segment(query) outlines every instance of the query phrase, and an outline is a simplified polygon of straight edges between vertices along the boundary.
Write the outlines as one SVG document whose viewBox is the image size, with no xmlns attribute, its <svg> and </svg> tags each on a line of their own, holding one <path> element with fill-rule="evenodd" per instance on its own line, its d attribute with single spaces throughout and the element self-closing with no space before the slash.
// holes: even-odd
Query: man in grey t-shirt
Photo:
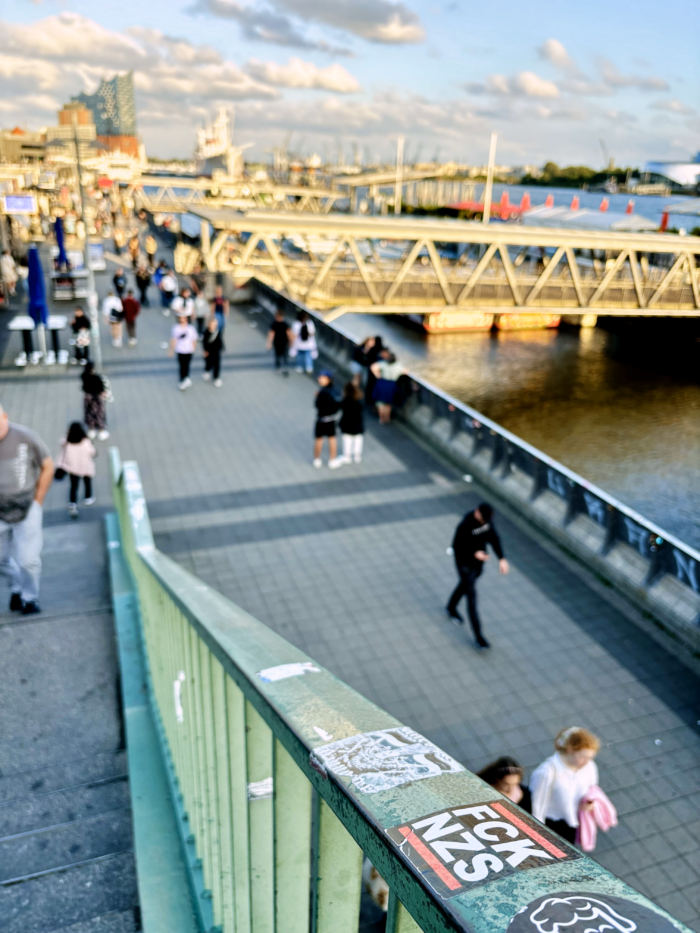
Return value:
<svg viewBox="0 0 700 933">
<path fill-rule="evenodd" d="M 42 508 L 44 499 L 53 479 L 53 463 L 47 446 L 39 436 L 25 427 L 10 423 L 7 415 L 0 405 L 0 572 L 9 578 L 12 591 L 10 610 L 21 610 L 23 614 L 40 612 L 38 600 L 41 569 L 42 530 Z"/>
</svg>

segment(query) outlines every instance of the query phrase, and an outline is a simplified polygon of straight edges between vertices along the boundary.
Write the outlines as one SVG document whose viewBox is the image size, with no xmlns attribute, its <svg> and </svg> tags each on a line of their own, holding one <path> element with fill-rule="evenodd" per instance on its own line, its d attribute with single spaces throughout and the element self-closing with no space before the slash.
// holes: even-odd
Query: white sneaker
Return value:
<svg viewBox="0 0 700 933">
<path fill-rule="evenodd" d="M 87 434 L 90 439 L 94 439 L 97 435 L 97 431 L 94 429 L 89 429 L 87 433 Z"/>
<path fill-rule="evenodd" d="M 336 469 L 343 465 L 344 459 L 341 457 L 337 457 L 328 461 L 328 465 L 330 469 Z"/>
<path fill-rule="evenodd" d="M 202 376 L 203 381 L 207 382 L 210 381 L 211 377 L 211 373 L 207 371 L 205 371 Z"/>
<path fill-rule="evenodd" d="M 179 387 L 180 391 L 185 391 L 188 387 L 187 382 L 188 381 L 184 380 L 179 383 Z"/>
<path fill-rule="evenodd" d="M 94 496 L 91 496 L 91 497 L 84 499 L 83 504 L 85 506 L 90 506 L 94 504 L 96 500 Z"/>
<path fill-rule="evenodd" d="M 358 464 L 361 463 L 362 459 L 362 457 L 360 456 L 355 456 L 354 461 L 354 462 Z"/>
<path fill-rule="evenodd" d="M 79 514 L 77 504 L 73 503 L 69 503 L 68 507 L 68 511 L 69 515 L 72 519 L 77 519 Z"/>
<path fill-rule="evenodd" d="M 190 377 L 187 377 L 184 382 L 185 382 L 185 388 L 190 388 L 188 387 L 192 386 L 192 381 Z"/>
<path fill-rule="evenodd" d="M 137 340 L 134 338 L 130 338 L 128 342 L 129 346 L 136 346 L 137 344 Z"/>
<path fill-rule="evenodd" d="M 219 378 L 214 381 L 213 385 L 218 388 L 218 387 L 222 387 L 222 380 L 223 379 Z"/>
<path fill-rule="evenodd" d="M 319 470 L 322 466 L 322 460 L 319 458 L 315 458 L 313 461 L 313 466 Z"/>
<path fill-rule="evenodd" d="M 170 314 L 170 310 L 166 308 L 162 312 L 164 316 L 169 316 Z"/>
<path fill-rule="evenodd" d="M 109 438 L 110 434 L 109 430 L 104 429 L 99 432 L 97 436 L 99 440 L 103 440 L 103 441 Z"/>
<path fill-rule="evenodd" d="M 299 373 L 303 373 L 303 371 L 304 371 L 302 367 L 295 367 L 295 372 Z"/>
</svg>

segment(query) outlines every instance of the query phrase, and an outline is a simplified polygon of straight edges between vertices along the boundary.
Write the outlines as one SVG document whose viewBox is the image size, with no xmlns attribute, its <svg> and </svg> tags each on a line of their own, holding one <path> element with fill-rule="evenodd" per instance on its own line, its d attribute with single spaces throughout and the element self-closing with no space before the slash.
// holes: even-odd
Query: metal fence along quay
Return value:
<svg viewBox="0 0 700 933">
<path fill-rule="evenodd" d="M 110 554 L 122 561 L 138 616 L 148 695 L 169 780 L 200 929 L 232 933 L 358 933 L 363 857 L 368 857 L 390 886 L 387 933 L 470 931 L 477 933 L 554 933 L 565 926 L 572 933 L 613 929 L 623 933 L 688 929 L 486 785 L 438 747 L 355 692 L 292 645 L 156 549 L 137 463 L 121 461 L 117 449 L 112 450 L 112 477 L 120 531 L 109 537 Z"/>
</svg>

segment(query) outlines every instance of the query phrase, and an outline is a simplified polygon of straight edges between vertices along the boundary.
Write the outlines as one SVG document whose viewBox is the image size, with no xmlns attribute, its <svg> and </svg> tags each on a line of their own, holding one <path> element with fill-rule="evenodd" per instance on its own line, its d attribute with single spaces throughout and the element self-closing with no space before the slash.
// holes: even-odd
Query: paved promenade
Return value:
<svg viewBox="0 0 700 933">
<path fill-rule="evenodd" d="M 231 311 L 221 390 L 201 381 L 201 359 L 194 364 L 194 386 L 185 393 L 178 392 L 176 366 L 161 347 L 173 322 L 154 307 L 141 314 L 138 348 L 105 349 L 106 368 L 117 401 L 109 409 L 111 436 L 125 458 L 139 461 L 158 547 L 319 661 L 352 686 L 476 770 L 501 753 L 514 754 L 529 770 L 552 752 L 552 738 L 563 726 L 586 725 L 601 735 L 600 780 L 620 812 L 621 825 L 600 841 L 598 861 L 700 932 L 700 704 L 697 678 L 507 520 L 496 519 L 513 572 L 502 579 L 492 561 L 480 583 L 484 629 L 493 646 L 489 653 L 476 653 L 467 634 L 446 623 L 440 612 L 456 579 L 446 550 L 459 517 L 478 502 L 480 493 L 416 445 L 396 426 L 381 428 L 370 417 L 363 464 L 332 471 L 312 469 L 313 384 L 304 376 L 277 376 L 264 349 L 264 321 L 249 309 Z M 53 444 L 68 418 L 81 416 L 78 375 L 72 367 L 67 376 L 41 378 L 10 374 L 1 399 L 13 418 L 35 427 Z M 97 505 L 80 519 L 93 521 L 108 507 L 106 444 L 101 444 Z M 66 488 L 55 487 L 46 506 L 48 524 L 65 522 Z"/>
</svg>

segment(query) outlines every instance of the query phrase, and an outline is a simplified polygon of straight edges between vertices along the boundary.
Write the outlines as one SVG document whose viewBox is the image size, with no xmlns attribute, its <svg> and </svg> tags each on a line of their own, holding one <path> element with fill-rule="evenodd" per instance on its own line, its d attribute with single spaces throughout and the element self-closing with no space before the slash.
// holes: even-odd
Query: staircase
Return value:
<svg viewBox="0 0 700 933">
<path fill-rule="evenodd" d="M 104 541 L 100 523 L 45 529 L 45 572 L 41 615 L 26 617 L 0 612 L 0 902 L 0 930 L 4 933 L 132 933 L 141 929 L 133 847 L 126 751 L 123 746 L 113 622 L 104 568 Z M 70 590 L 79 572 L 92 568 L 93 592 L 84 596 L 73 612 L 66 612 Z M 5 608 L 5 593 L 0 591 L 1 609 Z M 55 554 L 49 543 L 56 536 Z"/>
</svg>

